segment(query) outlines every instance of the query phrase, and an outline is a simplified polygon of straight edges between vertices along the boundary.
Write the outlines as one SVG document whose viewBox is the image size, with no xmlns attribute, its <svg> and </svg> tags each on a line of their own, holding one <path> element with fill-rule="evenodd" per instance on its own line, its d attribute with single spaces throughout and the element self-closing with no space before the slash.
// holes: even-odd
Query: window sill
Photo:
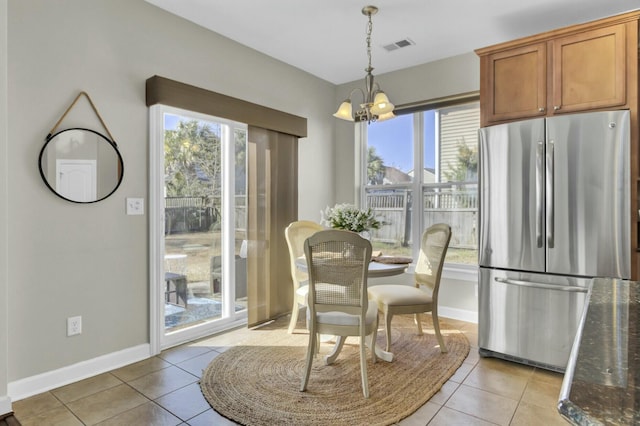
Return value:
<svg viewBox="0 0 640 426">
<path fill-rule="evenodd" d="M 445 263 L 442 274 L 442 278 L 449 279 L 464 281 L 477 282 L 478 278 L 478 267 L 474 265 L 446 265 Z"/>
<path fill-rule="evenodd" d="M 478 279 L 478 267 L 475 265 L 453 264 L 445 264 L 442 273 L 442 278 L 447 279 L 471 282 L 477 283 Z M 407 268 L 406 273 L 411 274 L 415 273 L 415 264 L 411 263 Z"/>
</svg>

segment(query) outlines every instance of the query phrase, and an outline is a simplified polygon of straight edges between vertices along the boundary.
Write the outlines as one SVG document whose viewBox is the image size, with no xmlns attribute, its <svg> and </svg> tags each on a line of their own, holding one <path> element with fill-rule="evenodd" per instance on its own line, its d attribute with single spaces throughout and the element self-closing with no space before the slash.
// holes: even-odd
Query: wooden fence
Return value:
<svg viewBox="0 0 640 426">
<path fill-rule="evenodd" d="M 412 195 L 410 190 L 404 189 L 397 190 L 384 190 L 366 193 L 366 206 L 372 209 L 375 213 L 376 219 L 381 222 L 381 228 L 371 231 L 371 237 L 373 241 L 377 241 L 394 244 L 399 244 L 404 246 L 410 243 L 411 233 L 411 215 Z"/>
<path fill-rule="evenodd" d="M 194 197 L 186 196 L 184 197 L 165 197 L 165 235 L 170 234 L 188 232 L 206 232 L 211 230 L 220 223 L 221 202 L 220 197 Z M 246 211 L 246 196 L 238 195 L 235 201 L 235 216 L 236 230 L 242 232 L 246 231 L 247 216 Z"/>
<path fill-rule="evenodd" d="M 428 184 L 423 186 L 423 223 L 427 226 L 436 223 L 448 223 L 452 229 L 451 247 L 473 249 L 477 247 L 477 183 L 464 183 Z M 405 246 L 411 244 L 411 219 L 413 212 L 413 195 L 411 190 L 403 188 L 387 188 L 381 186 L 367 189 L 366 198 L 366 205 L 374 210 L 377 218 L 382 224 L 380 229 L 371 231 L 372 240 Z M 165 234 L 185 232 L 207 232 L 220 222 L 220 197 L 165 197 Z M 236 207 L 235 211 L 236 231 L 246 232 L 247 215 L 246 197 L 238 195 L 235 201 Z"/>
<path fill-rule="evenodd" d="M 427 226 L 436 223 L 448 223 L 452 229 L 451 247 L 473 249 L 477 247 L 477 183 L 461 183 L 433 184 L 423 185 L 423 223 Z M 377 218 L 382 224 L 380 229 L 372 231 L 372 240 L 405 246 L 413 243 L 411 239 L 411 217 L 413 213 L 413 195 L 411 190 L 398 188 L 388 189 L 381 187 L 367 189 L 366 198 L 366 205 L 374 210 Z"/>
</svg>

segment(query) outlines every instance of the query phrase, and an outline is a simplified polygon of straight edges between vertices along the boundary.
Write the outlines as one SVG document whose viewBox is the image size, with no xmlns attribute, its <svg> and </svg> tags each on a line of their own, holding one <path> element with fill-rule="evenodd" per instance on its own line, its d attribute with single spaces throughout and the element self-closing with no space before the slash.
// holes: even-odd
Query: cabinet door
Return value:
<svg viewBox="0 0 640 426">
<path fill-rule="evenodd" d="M 547 85 L 546 80 L 546 46 L 543 42 L 488 55 L 485 60 L 485 78 L 488 109 L 486 117 L 486 122 L 494 122 L 545 115 Z"/>
<path fill-rule="evenodd" d="M 626 88 L 625 25 L 621 24 L 610 27 L 580 33 L 552 41 L 553 68 L 552 95 L 553 114 L 580 111 L 624 105 L 626 101 Z"/>
</svg>

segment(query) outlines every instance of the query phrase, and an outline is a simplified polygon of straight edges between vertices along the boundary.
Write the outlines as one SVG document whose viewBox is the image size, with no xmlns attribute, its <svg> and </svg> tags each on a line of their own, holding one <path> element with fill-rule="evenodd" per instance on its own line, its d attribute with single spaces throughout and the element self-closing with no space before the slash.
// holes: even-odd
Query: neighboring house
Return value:
<svg viewBox="0 0 640 426">
<path fill-rule="evenodd" d="M 385 174 L 383 180 L 383 184 L 386 185 L 411 182 L 411 176 L 403 172 L 395 167 L 389 166 L 385 166 Z"/>
<path fill-rule="evenodd" d="M 426 183 L 435 183 L 436 181 L 436 174 L 435 169 L 431 168 L 425 168 L 423 171 L 423 182 Z M 408 175 L 412 177 L 414 176 L 414 172 L 413 170 L 409 172 L 408 171 Z"/>
<path fill-rule="evenodd" d="M 477 152 L 478 140 L 478 131 L 477 124 L 479 121 L 480 110 L 457 107 L 440 109 L 436 114 L 437 125 L 440 131 L 439 138 L 436 142 L 439 148 L 436 168 L 425 168 L 423 172 L 423 182 L 428 183 L 447 182 L 447 175 L 451 173 L 458 163 L 459 148 L 460 144 L 465 144 Z M 406 174 L 410 177 L 413 177 L 414 173 L 412 169 Z M 468 176 L 468 180 L 476 180 L 478 176 Z M 401 183 L 407 181 L 396 181 L 393 183 Z"/>
<path fill-rule="evenodd" d="M 441 177 L 446 175 L 456 164 L 458 160 L 458 147 L 460 143 L 464 143 L 471 147 L 475 147 L 477 153 L 478 139 L 478 133 L 477 124 L 480 118 L 480 110 L 476 109 L 458 108 L 454 107 L 445 109 L 440 112 L 440 128 L 441 132 L 440 149 L 440 173 Z"/>
</svg>

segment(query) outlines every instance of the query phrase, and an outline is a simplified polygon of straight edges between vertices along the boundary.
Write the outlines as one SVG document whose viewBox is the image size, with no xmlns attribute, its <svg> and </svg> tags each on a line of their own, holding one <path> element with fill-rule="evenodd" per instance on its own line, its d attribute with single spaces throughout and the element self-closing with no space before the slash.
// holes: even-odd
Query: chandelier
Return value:
<svg viewBox="0 0 640 426">
<path fill-rule="evenodd" d="M 362 14 L 368 17 L 367 35 L 366 40 L 368 60 L 368 66 L 364 69 L 367 73 L 365 77 L 365 90 L 358 88 L 351 91 L 348 98 L 341 103 L 337 111 L 333 116 L 344 120 L 360 122 L 365 121 L 369 123 L 373 121 L 381 121 L 396 117 L 393 113 L 394 106 L 389 100 L 385 93 L 381 90 L 378 84 L 374 82 L 373 69 L 371 65 L 371 35 L 373 26 L 372 21 L 372 16 L 378 12 L 378 8 L 374 6 L 365 6 L 362 10 Z M 362 94 L 363 99 L 363 103 L 359 104 L 359 108 L 353 114 L 351 97 L 358 91 Z"/>
</svg>

